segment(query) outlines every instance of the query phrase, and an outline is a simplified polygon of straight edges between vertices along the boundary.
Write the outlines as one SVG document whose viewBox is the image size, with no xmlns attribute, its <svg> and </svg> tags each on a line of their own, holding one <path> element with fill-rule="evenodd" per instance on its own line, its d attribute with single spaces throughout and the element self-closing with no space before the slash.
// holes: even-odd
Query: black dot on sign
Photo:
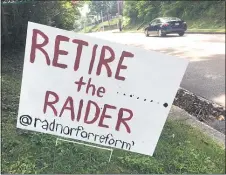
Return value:
<svg viewBox="0 0 226 175">
<path fill-rule="evenodd" d="M 146 99 L 143 100 L 146 101 Z"/>
<path fill-rule="evenodd" d="M 153 100 L 149 101 L 152 102 L 153 102 Z"/>
<path fill-rule="evenodd" d="M 124 93 L 123 95 L 125 96 L 127 94 Z"/>
<path fill-rule="evenodd" d="M 117 93 L 118 95 L 118 92 Z"/>
<path fill-rule="evenodd" d="M 129 96 L 132 97 L 132 95 Z"/>
<path fill-rule="evenodd" d="M 164 107 L 168 107 L 168 103 L 164 103 L 163 105 Z"/>
<path fill-rule="evenodd" d="M 139 97 L 136 98 L 139 99 Z"/>
</svg>

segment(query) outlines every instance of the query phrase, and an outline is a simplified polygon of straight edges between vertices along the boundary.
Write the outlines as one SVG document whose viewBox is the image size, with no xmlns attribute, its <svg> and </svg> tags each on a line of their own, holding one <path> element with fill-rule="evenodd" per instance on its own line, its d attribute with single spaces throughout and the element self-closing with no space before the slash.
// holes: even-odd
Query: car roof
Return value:
<svg viewBox="0 0 226 175">
<path fill-rule="evenodd" d="M 176 20 L 174 19 L 178 20 L 182 20 L 180 18 L 176 17 L 159 17 L 154 19 L 151 21 L 151 22 L 155 20 L 159 20 L 158 19 L 165 21 L 170 19 L 171 20 Z"/>
<path fill-rule="evenodd" d="M 170 20 L 176 20 L 174 19 L 178 20 L 182 20 L 180 18 L 176 17 L 161 17 L 156 19 Z"/>
<path fill-rule="evenodd" d="M 175 20 L 182 20 L 180 18 L 176 17 L 160 17 L 156 18 L 151 21 L 150 22 L 150 23 L 155 20 L 159 20 L 158 19 L 163 21 L 161 22 L 167 21 L 171 21 L 169 19 L 173 20 L 177 19 Z"/>
</svg>

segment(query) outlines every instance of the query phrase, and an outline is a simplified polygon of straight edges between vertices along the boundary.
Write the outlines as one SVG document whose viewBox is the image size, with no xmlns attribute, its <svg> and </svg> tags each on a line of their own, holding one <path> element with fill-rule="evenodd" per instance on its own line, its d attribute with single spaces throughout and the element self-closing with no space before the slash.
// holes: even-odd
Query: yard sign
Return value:
<svg viewBox="0 0 226 175">
<path fill-rule="evenodd" d="M 110 147 L 122 149 L 152 156 L 170 109 L 188 63 L 188 61 L 152 51 L 148 51 L 137 48 L 114 43 L 80 34 L 43 25 L 30 22 L 28 24 L 23 74 L 17 126 L 18 128 L 50 134 L 83 141 Z"/>
</svg>

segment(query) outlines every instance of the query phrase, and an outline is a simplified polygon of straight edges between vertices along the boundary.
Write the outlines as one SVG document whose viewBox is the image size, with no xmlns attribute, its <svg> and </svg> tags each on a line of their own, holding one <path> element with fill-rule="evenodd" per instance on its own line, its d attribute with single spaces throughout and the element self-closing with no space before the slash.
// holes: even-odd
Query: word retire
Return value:
<svg viewBox="0 0 226 175">
<path fill-rule="evenodd" d="M 65 42 L 69 42 L 70 40 L 71 39 L 65 36 L 59 35 L 55 36 L 54 55 L 52 61 L 52 63 L 48 54 L 44 47 L 45 46 L 50 43 L 49 42 L 49 38 L 46 34 L 41 31 L 37 29 L 33 29 L 32 40 L 31 50 L 30 55 L 30 63 L 34 63 L 36 56 L 36 50 L 37 50 L 41 51 L 44 55 L 46 60 L 47 65 L 49 66 L 52 64 L 52 66 L 60 68 L 65 69 L 69 66 L 61 62 L 59 62 L 59 56 L 62 55 L 68 55 L 68 51 L 60 49 L 60 43 Z M 98 64 L 96 70 L 96 75 L 100 75 L 103 67 L 105 67 L 107 74 L 108 77 L 112 77 L 112 69 L 109 64 L 115 60 L 115 53 L 113 49 L 109 46 L 105 46 L 102 46 Z M 80 63 L 83 47 L 88 47 L 89 43 L 86 41 L 81 40 L 77 39 L 72 39 L 72 43 L 77 44 L 77 50 L 75 58 L 74 67 L 74 71 L 77 71 L 79 69 Z M 123 65 L 123 62 L 124 58 L 131 58 L 135 56 L 131 52 L 123 51 L 121 54 L 120 59 L 118 59 L 118 62 L 117 67 L 115 73 L 115 79 L 124 81 L 126 77 L 120 76 L 120 71 L 123 69 L 127 69 L 127 65 Z M 88 74 L 91 74 L 93 69 L 93 65 L 95 61 L 96 57 L 96 53 L 98 46 L 96 43 L 92 48 L 92 55 L 90 61 L 88 72 Z M 43 38 L 45 40 L 41 43 L 37 43 L 38 37 L 38 36 Z M 106 57 L 106 50 L 110 53 L 110 57 Z"/>
</svg>

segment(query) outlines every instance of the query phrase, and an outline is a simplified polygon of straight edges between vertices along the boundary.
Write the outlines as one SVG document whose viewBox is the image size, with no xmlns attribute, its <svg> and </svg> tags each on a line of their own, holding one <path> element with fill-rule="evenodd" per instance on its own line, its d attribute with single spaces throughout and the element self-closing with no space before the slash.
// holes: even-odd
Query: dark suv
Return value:
<svg viewBox="0 0 226 175">
<path fill-rule="evenodd" d="M 149 26 L 145 27 L 144 31 L 146 36 L 152 35 L 165 36 L 166 36 L 166 34 L 176 33 L 180 35 L 178 36 L 183 36 L 186 30 L 187 30 L 187 26 L 186 22 L 178 18 L 174 17 L 164 17 L 160 18 L 157 18 L 153 20 L 149 23 Z"/>
</svg>

